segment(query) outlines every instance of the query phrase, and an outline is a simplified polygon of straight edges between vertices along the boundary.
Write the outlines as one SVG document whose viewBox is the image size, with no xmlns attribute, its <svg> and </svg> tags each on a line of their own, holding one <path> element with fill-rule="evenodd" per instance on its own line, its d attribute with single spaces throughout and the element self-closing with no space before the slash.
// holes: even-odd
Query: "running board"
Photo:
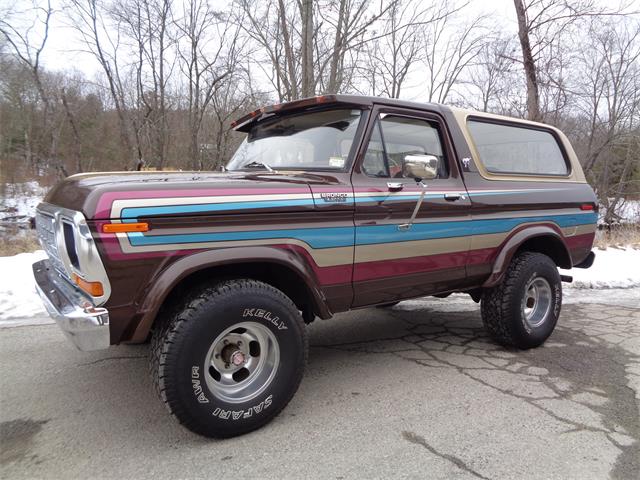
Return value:
<svg viewBox="0 0 640 480">
<path fill-rule="evenodd" d="M 568 275 L 560 275 L 560 278 L 562 282 L 571 283 L 573 282 L 573 277 Z"/>
</svg>

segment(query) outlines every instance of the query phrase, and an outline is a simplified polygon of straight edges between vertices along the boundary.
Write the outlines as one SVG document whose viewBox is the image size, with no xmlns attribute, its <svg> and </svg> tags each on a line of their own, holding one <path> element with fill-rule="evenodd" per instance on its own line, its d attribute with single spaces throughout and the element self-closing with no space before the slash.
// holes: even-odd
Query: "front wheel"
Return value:
<svg viewBox="0 0 640 480">
<path fill-rule="evenodd" d="M 220 438 L 238 435 L 257 429 L 271 420 L 286 406 L 298 388 L 305 366 L 308 348 L 305 327 L 299 312 L 293 302 L 280 291 L 267 284 L 252 280 L 233 280 L 205 287 L 191 298 L 174 314 L 162 319 L 152 338 L 151 361 L 151 374 L 159 394 L 170 410 L 185 427 L 201 435 Z"/>
<path fill-rule="evenodd" d="M 483 292 L 481 303 L 482 320 L 488 333 L 497 341 L 503 345 L 526 349 L 539 346 L 551 335 L 557 323 L 561 308 L 562 298 L 561 280 L 555 264 L 547 255 L 534 252 L 524 252 L 515 256 L 509 266 L 502 282 L 498 285 Z"/>
</svg>

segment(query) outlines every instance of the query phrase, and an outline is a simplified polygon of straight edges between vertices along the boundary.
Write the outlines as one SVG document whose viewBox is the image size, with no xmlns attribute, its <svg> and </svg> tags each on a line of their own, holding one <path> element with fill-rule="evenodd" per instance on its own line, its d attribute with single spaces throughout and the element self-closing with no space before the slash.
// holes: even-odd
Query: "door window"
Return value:
<svg viewBox="0 0 640 480">
<path fill-rule="evenodd" d="M 421 119 L 389 115 L 376 120 L 363 163 L 363 171 L 370 176 L 385 178 L 403 178 L 403 163 L 408 155 L 432 155 L 439 159 L 438 178 L 448 178 L 448 166 L 444 155 L 440 133 L 437 124 Z"/>
</svg>

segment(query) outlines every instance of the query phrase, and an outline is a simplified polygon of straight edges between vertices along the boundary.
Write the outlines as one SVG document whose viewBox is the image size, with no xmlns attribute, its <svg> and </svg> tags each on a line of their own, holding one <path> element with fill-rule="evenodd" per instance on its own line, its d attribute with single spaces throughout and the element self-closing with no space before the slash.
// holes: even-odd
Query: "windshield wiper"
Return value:
<svg viewBox="0 0 640 480">
<path fill-rule="evenodd" d="M 244 165 L 243 168 L 262 167 L 269 171 L 270 172 L 274 172 L 274 170 L 267 164 L 263 162 L 255 161 L 253 161 L 249 163 Z"/>
</svg>

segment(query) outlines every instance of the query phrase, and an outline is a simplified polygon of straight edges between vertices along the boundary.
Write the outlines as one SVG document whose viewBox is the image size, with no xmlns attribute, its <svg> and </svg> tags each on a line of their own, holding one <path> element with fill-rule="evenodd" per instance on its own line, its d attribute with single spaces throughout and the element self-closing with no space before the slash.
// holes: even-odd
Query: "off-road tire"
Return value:
<svg viewBox="0 0 640 480">
<path fill-rule="evenodd" d="M 560 313 L 562 300 L 562 289 L 561 280 L 556 266 L 552 259 L 543 254 L 535 252 L 523 252 L 514 256 L 501 283 L 494 287 L 484 290 L 481 301 L 481 313 L 483 322 L 487 331 L 494 340 L 503 345 L 523 349 L 534 348 L 544 343 L 554 330 Z M 544 279 L 550 287 L 551 294 L 550 307 L 541 324 L 533 328 L 527 321 L 523 310 L 526 294 L 526 286 L 537 277 Z"/>
<path fill-rule="evenodd" d="M 168 311 L 160 318 L 152 336 L 150 354 L 150 373 L 158 395 L 178 421 L 189 430 L 206 437 L 223 438 L 244 434 L 261 427 L 273 419 L 289 402 L 297 390 L 302 378 L 307 359 L 308 345 L 305 326 L 298 310 L 291 300 L 279 290 L 265 283 L 247 279 L 238 279 L 204 286 L 172 311 Z M 256 397 L 242 403 L 229 402 L 216 396 L 207 384 L 206 363 L 214 341 L 223 333 L 235 325 L 247 321 L 255 322 L 269 330 L 279 347 L 279 361 L 270 382 Z"/>
</svg>

